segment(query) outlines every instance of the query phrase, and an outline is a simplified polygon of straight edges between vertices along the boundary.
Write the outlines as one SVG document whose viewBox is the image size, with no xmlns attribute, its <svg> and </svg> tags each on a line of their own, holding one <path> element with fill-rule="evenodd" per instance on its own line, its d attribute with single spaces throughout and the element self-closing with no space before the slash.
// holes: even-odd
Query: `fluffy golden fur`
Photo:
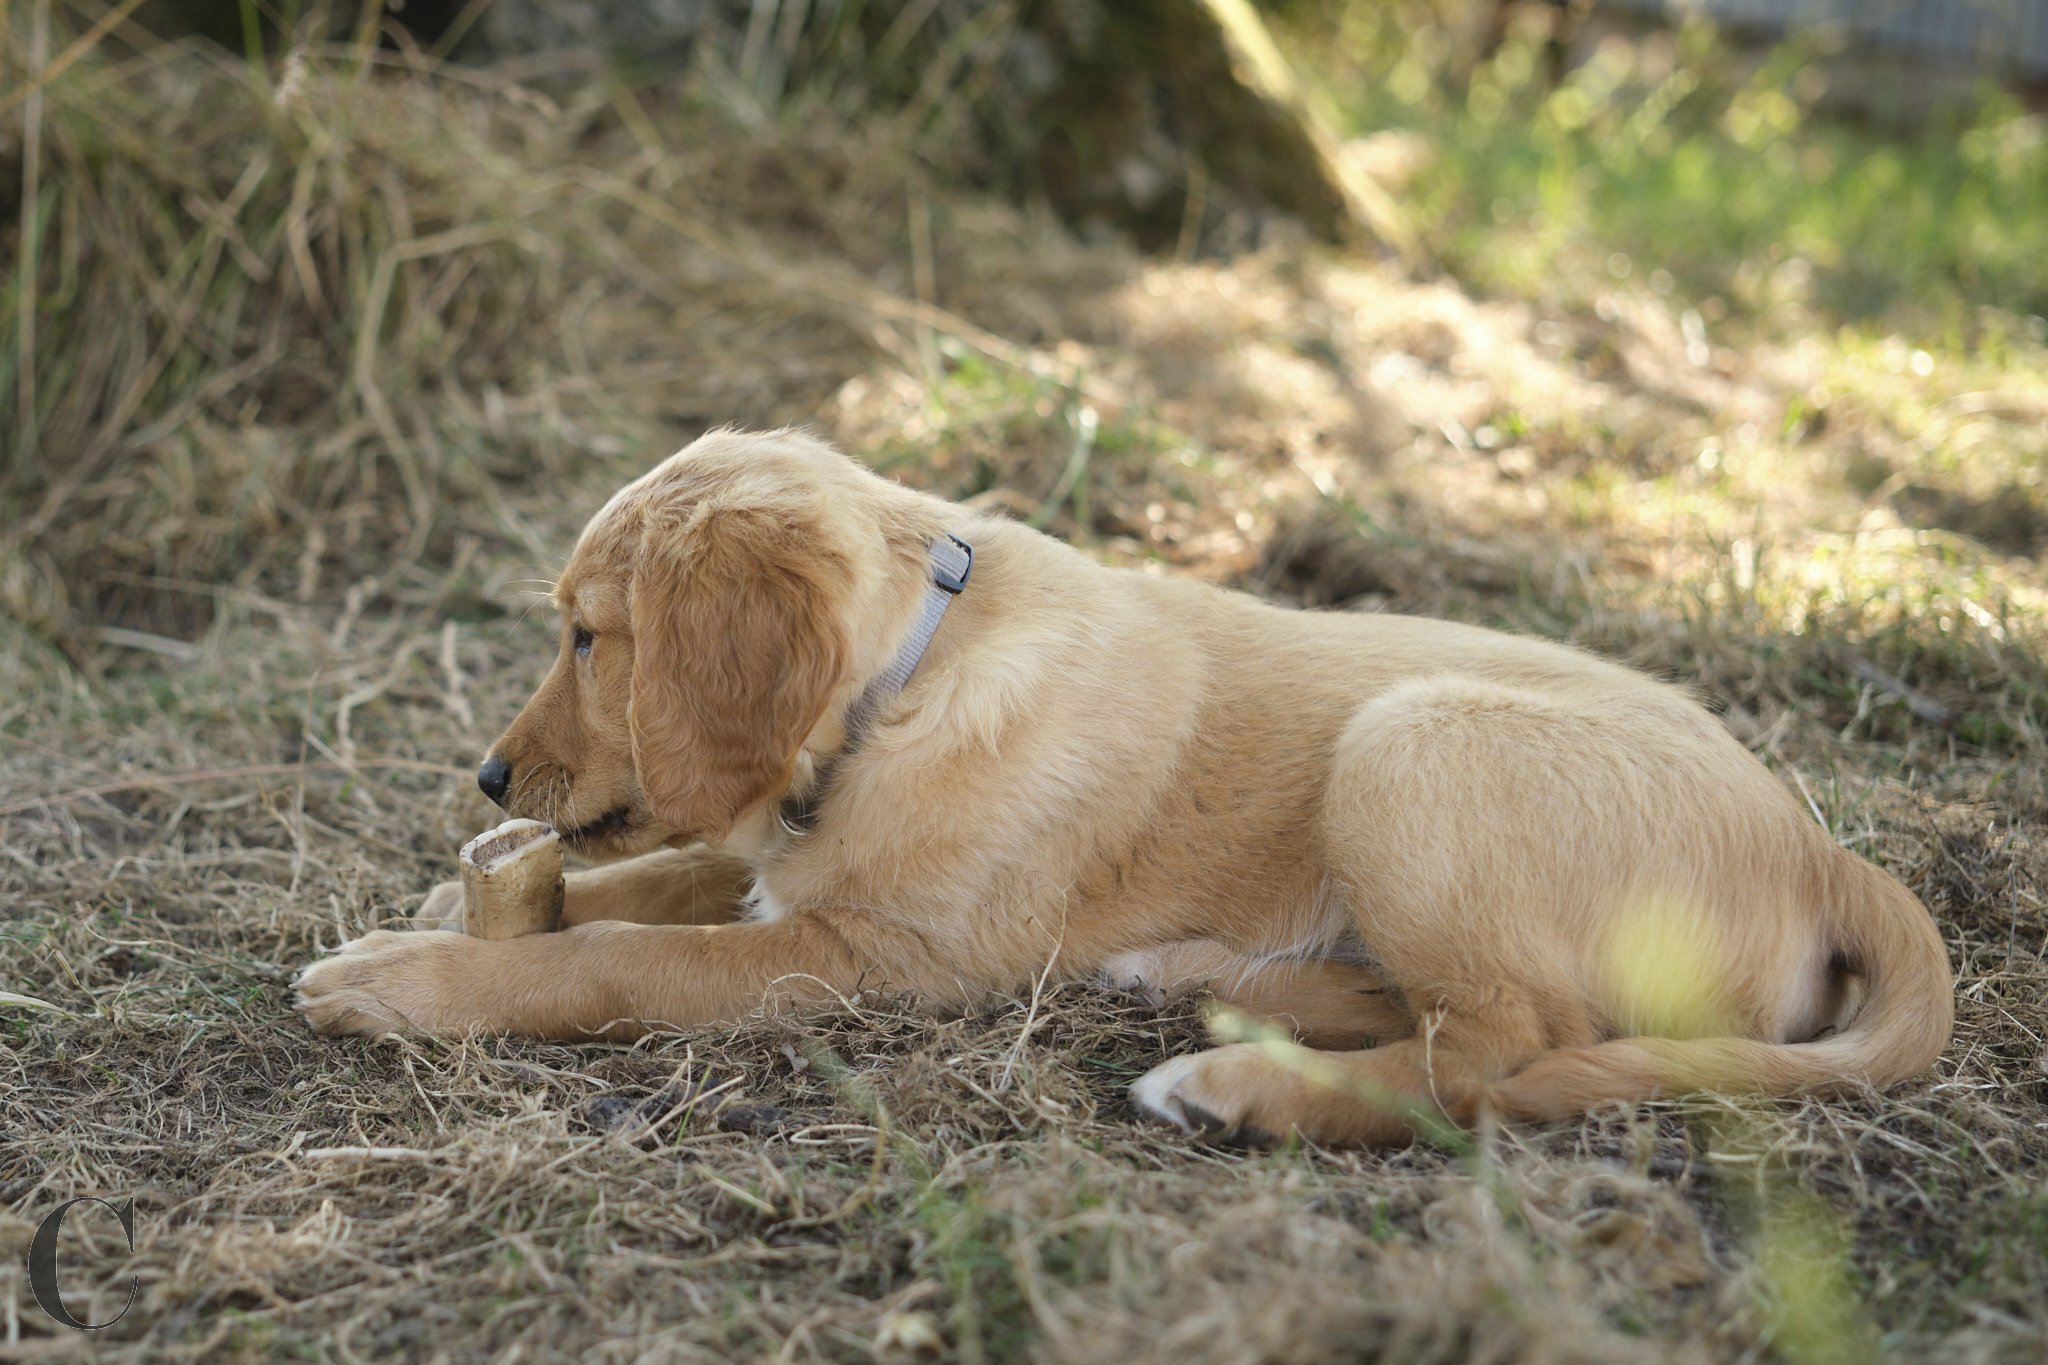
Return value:
<svg viewBox="0 0 2048 1365">
<path fill-rule="evenodd" d="M 370 933 L 303 974 L 300 1006 L 323 1033 L 479 1030 L 573 1040 L 724 1022 L 770 1003 L 887 987 L 953 1010 L 1037 980 L 1100 977 L 1157 988 L 1202 985 L 1323 1051 L 1247 1042 L 1168 1060 L 1134 1087 L 1139 1105 L 1160 1118 L 1229 1137 L 1404 1142 L 1419 1115 L 1557 1118 L 1610 1101 L 1710 1090 L 1782 1093 L 1905 1079 L 1929 1067 L 1951 1035 L 1951 983 L 1942 942 L 1921 904 L 1893 878 L 1835 845 L 1763 766 L 1681 691 L 1563 646 L 1438 621 L 1286 611 L 1210 586 L 1105 568 L 1046 536 L 897 486 L 799 433 L 708 435 L 618 494 L 587 526 L 556 591 L 563 641 L 553 670 L 492 751 L 510 768 L 509 812 L 551 821 L 597 869 L 570 874 L 563 932 L 495 942 L 446 933 Z M 909 632 L 929 576 L 928 544 L 949 531 L 975 546 L 975 568 L 909 683 L 850 747 L 843 718 Z M 795 834 L 776 814 L 789 797 L 816 801 L 816 826 Z M 429 899 L 427 918 L 454 910 L 445 887 Z"/>
</svg>

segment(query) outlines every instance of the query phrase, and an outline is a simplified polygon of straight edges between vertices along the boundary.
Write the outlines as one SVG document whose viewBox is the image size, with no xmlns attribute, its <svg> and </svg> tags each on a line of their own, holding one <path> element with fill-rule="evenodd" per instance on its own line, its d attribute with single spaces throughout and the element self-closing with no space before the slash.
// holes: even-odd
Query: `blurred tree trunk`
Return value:
<svg viewBox="0 0 2048 1365">
<path fill-rule="evenodd" d="M 455 50 L 463 59 L 491 63 L 569 47 L 606 48 L 625 65 L 656 73 L 712 64 L 769 108 L 822 87 L 879 104 L 931 103 L 968 116 L 938 120 L 966 137 L 965 163 L 994 189 L 1041 198 L 1084 234 L 1119 230 L 1148 250 L 1230 253 L 1278 236 L 1306 234 L 1328 240 L 1375 238 L 1406 254 L 1413 247 L 1396 205 L 1340 149 L 1247 0 L 569 0 L 494 0 Z"/>
</svg>

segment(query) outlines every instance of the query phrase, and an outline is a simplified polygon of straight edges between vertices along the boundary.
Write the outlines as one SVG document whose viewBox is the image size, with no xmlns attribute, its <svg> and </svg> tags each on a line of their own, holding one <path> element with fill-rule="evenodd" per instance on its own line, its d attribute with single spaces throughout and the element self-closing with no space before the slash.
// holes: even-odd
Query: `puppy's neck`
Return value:
<svg viewBox="0 0 2048 1365">
<path fill-rule="evenodd" d="M 775 805 L 775 815 L 784 832 L 793 839 L 809 832 L 816 824 L 835 768 L 856 752 L 884 710 L 910 683 L 930 649 L 955 599 L 967 591 L 974 558 L 973 545 L 955 534 L 944 533 L 929 544 L 929 568 L 911 620 L 901 632 L 888 665 L 865 683 L 855 699 L 839 712 L 837 742 L 823 752 L 804 749 L 790 788 Z"/>
<path fill-rule="evenodd" d="M 929 578 L 924 584 L 908 629 L 903 632 L 888 666 L 870 680 L 842 717 L 843 750 L 855 748 L 872 726 L 881 708 L 906 688 L 925 656 L 955 599 L 967 590 L 974 556 L 973 546 L 950 531 L 929 545 Z"/>
</svg>

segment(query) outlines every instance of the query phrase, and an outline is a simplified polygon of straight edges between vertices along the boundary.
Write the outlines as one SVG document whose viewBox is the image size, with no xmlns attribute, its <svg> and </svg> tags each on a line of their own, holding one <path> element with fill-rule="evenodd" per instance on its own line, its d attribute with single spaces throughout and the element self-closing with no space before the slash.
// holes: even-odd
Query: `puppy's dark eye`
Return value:
<svg viewBox="0 0 2048 1365">
<path fill-rule="evenodd" d="M 574 630 L 572 639 L 575 653 L 580 656 L 589 656 L 594 638 L 593 633 L 586 629 L 578 627 Z"/>
</svg>

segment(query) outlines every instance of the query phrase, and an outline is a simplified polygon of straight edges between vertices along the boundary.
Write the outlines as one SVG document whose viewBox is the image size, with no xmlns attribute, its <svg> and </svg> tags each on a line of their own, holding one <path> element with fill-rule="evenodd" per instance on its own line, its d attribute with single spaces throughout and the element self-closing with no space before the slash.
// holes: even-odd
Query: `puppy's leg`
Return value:
<svg viewBox="0 0 2048 1365">
<path fill-rule="evenodd" d="M 1366 966 L 1329 960 L 1265 960 L 1235 951 L 1212 940 L 1189 940 L 1119 955 L 1104 969 L 1111 985 L 1162 993 L 1206 990 L 1223 1002 L 1290 1030 L 1301 1042 L 1318 1048 L 1347 1049 L 1405 1038 L 1415 1031 L 1405 1003 L 1376 970 Z"/>
<path fill-rule="evenodd" d="M 1363 1051 L 1321 1051 L 1283 1042 L 1242 1043 L 1173 1058 L 1144 1075 L 1132 1088 L 1134 1101 L 1150 1115 L 1225 1142 L 1264 1146 L 1296 1136 L 1322 1144 L 1397 1145 L 1436 1124 L 1470 1125 L 1488 1094 L 1488 1084 L 1543 1050 L 1532 1009 L 1498 997 L 1469 1012 L 1433 1011 L 1420 1023 L 1419 1036 Z"/>
<path fill-rule="evenodd" d="M 741 892 L 751 872 L 743 862 L 699 845 L 681 850 L 664 849 L 645 855 L 566 874 L 562 929 L 605 919 L 642 924 L 720 924 L 737 920 L 742 910 Z M 437 883 L 413 918 L 414 928 L 462 930 L 464 900 L 461 881 Z"/>
<path fill-rule="evenodd" d="M 565 878 L 565 902 L 561 925 L 563 930 L 604 919 L 646 925 L 707 925 L 732 923 L 742 911 L 742 891 L 752 875 L 746 863 L 700 845 L 682 849 L 667 849 L 569 874 Z"/>
<path fill-rule="evenodd" d="M 569 1041 L 630 1040 L 658 1027 L 683 1028 L 739 1020 L 760 1006 L 844 996 L 864 987 L 907 989 L 939 1001 L 957 999 L 956 974 L 932 959 L 922 941 L 861 911 L 811 911 L 772 922 L 690 926 L 595 922 L 557 933 L 491 941 L 454 934 L 375 932 L 353 941 L 301 973 L 298 1006 L 318 1031 L 326 1034 L 407 1032 L 461 1035 L 473 1031 Z"/>
</svg>

